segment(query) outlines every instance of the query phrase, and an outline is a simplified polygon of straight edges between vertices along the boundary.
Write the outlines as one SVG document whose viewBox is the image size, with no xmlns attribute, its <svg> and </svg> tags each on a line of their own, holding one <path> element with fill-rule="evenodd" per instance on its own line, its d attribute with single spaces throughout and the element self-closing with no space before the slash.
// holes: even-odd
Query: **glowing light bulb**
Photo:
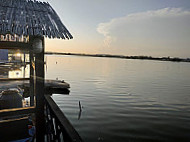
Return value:
<svg viewBox="0 0 190 142">
<path fill-rule="evenodd" d="M 19 53 L 17 53 L 16 56 L 19 57 L 22 55 Z"/>
</svg>

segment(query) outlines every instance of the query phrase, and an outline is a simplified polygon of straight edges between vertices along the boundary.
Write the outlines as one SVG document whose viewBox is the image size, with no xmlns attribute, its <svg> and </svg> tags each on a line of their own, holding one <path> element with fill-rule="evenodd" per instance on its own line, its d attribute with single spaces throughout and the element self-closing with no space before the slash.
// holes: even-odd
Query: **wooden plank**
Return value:
<svg viewBox="0 0 190 142">
<path fill-rule="evenodd" d="M 26 107 L 24 108 L 20 108 L 10 109 L 6 109 L 0 110 L 0 117 L 7 117 L 21 115 L 30 114 L 35 112 L 35 107 Z"/>
<path fill-rule="evenodd" d="M 82 142 L 82 140 L 78 133 L 74 128 L 72 125 L 60 109 L 50 96 L 46 95 L 48 96 L 45 96 L 45 99 L 48 106 L 50 110 L 54 115 L 56 120 L 62 125 L 60 126 L 63 131 L 64 129 L 64 134 L 65 132 L 70 142 Z"/>
<path fill-rule="evenodd" d="M 52 88 L 68 89 L 70 88 L 70 85 L 66 82 L 58 80 L 45 80 L 44 84 L 45 82 L 45 89 Z M 27 83 L 23 83 L 23 87 L 24 85 L 27 89 L 28 88 L 30 87 L 30 83 L 26 82 Z M 38 78 L 41 79 L 43 78 Z"/>
<path fill-rule="evenodd" d="M 20 42 L 14 42 L 4 41 L 0 41 L 0 49 L 16 49 L 25 50 L 29 50 L 30 46 L 28 43 Z"/>
<path fill-rule="evenodd" d="M 29 80 L 29 78 L 0 78 L 0 81 L 18 81 L 25 80 Z"/>
</svg>

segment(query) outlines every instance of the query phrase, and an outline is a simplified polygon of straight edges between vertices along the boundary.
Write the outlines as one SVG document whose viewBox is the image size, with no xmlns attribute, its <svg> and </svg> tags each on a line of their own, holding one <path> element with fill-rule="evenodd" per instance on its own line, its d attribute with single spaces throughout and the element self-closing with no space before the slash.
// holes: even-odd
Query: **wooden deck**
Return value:
<svg viewBox="0 0 190 142">
<path fill-rule="evenodd" d="M 49 94 L 54 93 L 56 89 L 60 89 L 62 90 L 67 89 L 67 91 L 70 87 L 69 84 L 63 81 L 59 81 L 47 80 L 45 84 L 47 92 L 45 96 L 45 108 L 44 112 L 45 122 L 45 140 L 49 142 L 55 141 L 60 142 L 62 141 L 67 142 L 82 142 L 82 140 L 78 133 L 57 105 L 53 100 Z M 28 116 L 35 116 L 37 110 L 35 106 L 31 106 L 33 107 L 18 108 L 10 109 L 6 109 L 0 110 L 0 140 L 7 141 L 17 140 L 20 139 L 27 138 L 29 137 L 28 132 L 27 125 L 28 127 Z M 4 89 L 16 88 L 24 84 L 29 89 L 30 85 L 29 84 L 29 78 L 24 78 L 10 79 L 0 78 L 0 91 Z M 33 122 L 34 124 L 37 122 Z"/>
<path fill-rule="evenodd" d="M 21 108 L 9 109 L 0 110 L 0 114 L 1 118 L 0 123 L 0 140 L 3 141 L 12 141 L 27 138 L 31 137 L 28 132 L 28 127 L 29 123 L 28 116 L 35 112 L 35 107 L 29 107 L 25 108 Z"/>
<path fill-rule="evenodd" d="M 59 142 L 82 142 L 82 139 L 78 133 L 57 105 L 49 95 L 46 95 L 45 98 L 45 126 L 45 140 L 48 142 L 56 141 Z M 33 107 L 28 107 L 24 108 L 8 109 L 0 110 L 0 113 L 1 119 L 4 118 L 5 120 L 0 120 L 0 139 L 4 141 L 9 141 L 21 139 L 30 137 L 29 136 L 27 132 L 28 132 L 27 125 L 28 127 L 28 116 L 32 114 L 35 114 L 37 108 Z"/>
<path fill-rule="evenodd" d="M 29 78 L 0 78 L 0 92 L 7 89 L 14 88 L 20 89 L 24 90 L 24 93 L 25 97 L 29 97 L 29 91 L 30 87 Z M 69 92 L 70 85 L 67 83 L 63 81 L 57 80 L 45 80 L 45 93 L 51 95 L 56 93 L 63 94 L 69 94 L 70 90 Z"/>
<path fill-rule="evenodd" d="M 68 120 L 60 109 L 50 96 L 50 95 L 46 94 L 45 97 L 45 121 L 46 125 L 45 130 L 46 134 L 45 135 L 45 140 L 49 142 L 54 141 L 78 142 L 82 142 L 81 138 L 70 122 Z M 17 140 L 23 138 L 27 138 L 28 136 L 26 126 L 27 119 L 22 117 L 26 117 L 30 115 L 35 114 L 36 110 L 35 106 L 33 107 L 18 108 L 12 109 L 8 109 L 0 110 L 0 132 L 2 132 L 0 135 L 0 139 L 6 141 L 13 140 Z M 27 78 L 23 78 L 25 79 L 19 78 L 21 79 L 0 79 L 0 82 L 1 86 L 0 89 L 11 87 L 15 88 L 20 85 L 24 83 L 28 88 L 29 90 L 29 79 Z M 60 88 L 67 89 L 70 87 L 69 84 L 62 81 L 53 81 L 48 80 L 46 83 L 46 89 L 55 88 Z M 5 88 L 5 85 L 9 85 L 7 86 Z M 11 118 L 16 118 L 17 119 L 13 119 Z M 19 131 L 15 130 L 19 129 Z"/>
</svg>

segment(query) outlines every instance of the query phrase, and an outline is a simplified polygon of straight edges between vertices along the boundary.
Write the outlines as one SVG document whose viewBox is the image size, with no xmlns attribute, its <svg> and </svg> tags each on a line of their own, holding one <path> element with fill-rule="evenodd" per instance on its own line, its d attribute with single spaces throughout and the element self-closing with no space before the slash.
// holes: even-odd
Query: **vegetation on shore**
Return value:
<svg viewBox="0 0 190 142">
<path fill-rule="evenodd" d="M 130 56 L 118 55 L 102 54 L 90 54 L 74 53 L 65 53 L 51 52 L 47 52 L 44 54 L 53 55 L 69 55 L 82 56 L 97 57 L 101 57 L 116 58 L 129 59 L 133 59 L 148 60 L 152 60 L 165 61 L 180 62 L 190 62 L 190 58 L 186 58 L 185 60 L 185 58 L 171 57 L 159 57 L 143 56 Z"/>
</svg>

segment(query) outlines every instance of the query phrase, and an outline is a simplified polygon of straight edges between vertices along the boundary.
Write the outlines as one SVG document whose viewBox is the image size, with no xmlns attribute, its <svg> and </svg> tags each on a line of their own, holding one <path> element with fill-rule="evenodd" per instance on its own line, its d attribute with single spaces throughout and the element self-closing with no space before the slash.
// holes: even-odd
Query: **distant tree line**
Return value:
<svg viewBox="0 0 190 142">
<path fill-rule="evenodd" d="M 55 55 L 68 55 L 83 56 L 97 57 L 101 57 L 116 58 L 131 59 L 149 60 L 153 60 L 166 61 L 181 62 L 190 62 L 190 58 L 185 58 L 187 59 L 175 57 L 160 57 L 144 56 L 130 56 L 118 55 L 102 54 L 91 54 L 75 53 L 65 53 L 51 52 L 47 52 L 44 54 Z"/>
</svg>

